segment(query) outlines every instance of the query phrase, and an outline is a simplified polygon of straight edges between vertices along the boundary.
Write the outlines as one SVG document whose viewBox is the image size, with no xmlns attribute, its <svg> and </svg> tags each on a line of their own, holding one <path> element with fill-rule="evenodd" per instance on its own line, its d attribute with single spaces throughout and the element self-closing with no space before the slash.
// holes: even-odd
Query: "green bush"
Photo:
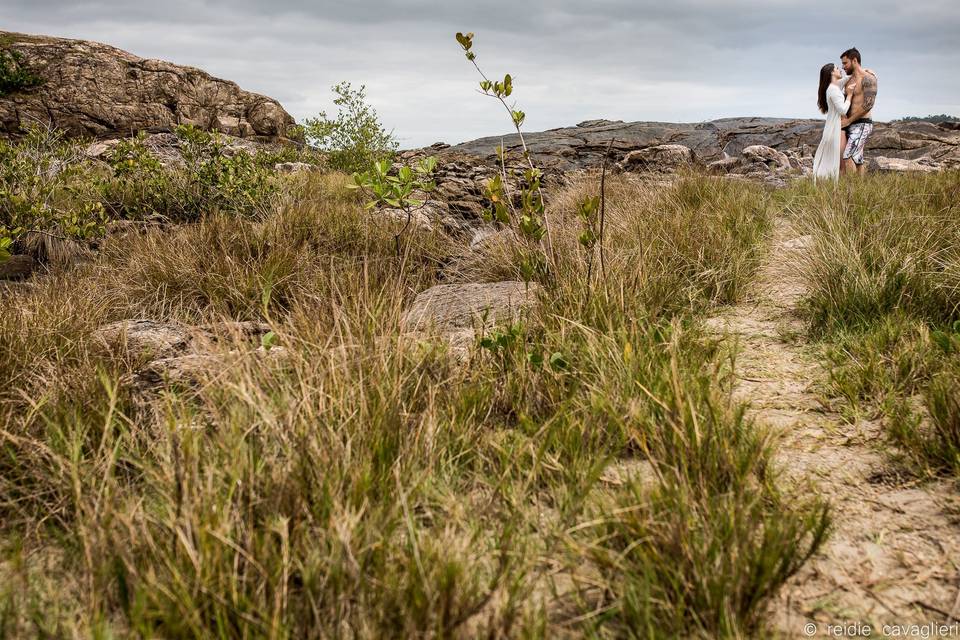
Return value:
<svg viewBox="0 0 960 640">
<path fill-rule="evenodd" d="M 19 52 L 0 50 L 0 96 L 41 85 L 41 78 L 34 74 L 24 66 L 23 59 Z"/>
<path fill-rule="evenodd" d="M 370 168 L 372 164 L 378 161 L 391 159 L 398 146 L 391 132 L 387 132 L 382 125 L 374 108 L 366 103 L 365 85 L 354 91 L 349 82 L 342 82 L 331 89 L 338 96 L 333 100 L 339 111 L 333 120 L 322 111 L 316 118 L 308 118 L 304 124 L 304 134 L 308 143 L 328 153 L 329 167 L 349 173 L 364 171 Z"/>
<path fill-rule="evenodd" d="M 108 160 L 114 172 L 114 178 L 105 185 L 105 197 L 109 207 L 116 215 L 128 218 L 158 216 L 177 221 L 195 220 L 210 212 L 217 211 L 246 216 L 260 212 L 277 191 L 272 169 L 265 158 L 241 151 L 231 151 L 219 136 L 188 126 L 180 126 L 175 132 L 180 144 L 182 165 L 165 166 L 145 145 L 143 135 L 122 141 L 115 146 Z"/>
<path fill-rule="evenodd" d="M 100 201 L 98 193 L 100 178 L 92 168 L 85 164 L 81 145 L 64 140 L 62 133 L 41 127 L 33 127 L 24 138 L 16 142 L 0 140 L 0 259 L 6 258 L 29 233 L 47 234 L 64 238 L 82 239 L 101 233 L 107 220 L 106 212 Z"/>
</svg>

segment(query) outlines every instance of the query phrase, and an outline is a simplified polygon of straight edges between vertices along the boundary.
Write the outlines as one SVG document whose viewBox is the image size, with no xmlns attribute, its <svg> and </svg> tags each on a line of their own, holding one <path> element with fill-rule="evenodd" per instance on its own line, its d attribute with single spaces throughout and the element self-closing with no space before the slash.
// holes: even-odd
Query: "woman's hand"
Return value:
<svg viewBox="0 0 960 640">
<path fill-rule="evenodd" d="M 845 92 L 847 96 L 851 96 L 854 92 L 857 86 L 858 85 L 854 82 L 848 82 L 846 86 L 845 87 Z"/>
</svg>

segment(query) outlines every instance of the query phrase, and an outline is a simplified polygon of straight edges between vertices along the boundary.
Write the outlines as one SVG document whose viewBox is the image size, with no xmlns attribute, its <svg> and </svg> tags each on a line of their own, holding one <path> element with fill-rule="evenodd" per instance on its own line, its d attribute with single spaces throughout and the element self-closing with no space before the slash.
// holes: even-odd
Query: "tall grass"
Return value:
<svg viewBox="0 0 960 640">
<path fill-rule="evenodd" d="M 272 216 L 260 222 L 209 218 L 197 224 L 111 240 L 93 264 L 43 280 L 0 320 L 4 392 L 0 410 L 0 537 L 5 543 L 0 595 L 0 635 L 133 635 L 175 637 L 495 637 L 572 635 L 735 636 L 762 630 L 764 604 L 822 540 L 829 519 L 822 503 L 781 497 L 767 440 L 729 396 L 729 352 L 698 332 L 697 317 L 713 303 L 735 300 L 755 270 L 769 218 L 760 190 L 693 175 L 658 193 L 623 181 L 611 189 L 608 275 L 586 295 L 586 257 L 576 242 L 572 206 L 590 185 L 578 184 L 551 203 L 566 222 L 556 244 L 562 267 L 545 283 L 542 303 L 499 352 L 476 347 L 462 364 L 437 343 L 400 336 L 399 316 L 415 293 L 441 281 L 498 279 L 513 274 L 515 249 L 506 238 L 472 255 L 451 239 L 416 234 L 401 261 L 393 256 L 392 229 L 370 220 L 335 177 L 313 177 Z M 136 364 L 95 350 L 89 331 L 108 320 L 140 316 L 188 322 L 254 318 L 268 321 L 279 336 L 283 358 L 235 359 L 201 374 L 197 386 L 156 392 L 147 403 L 121 382 Z M 612 462 L 652 464 L 654 478 L 610 487 L 598 478 Z M 65 576 L 61 584 L 34 578 L 40 573 Z M 536 354 L 561 354 L 551 367 Z"/>
<path fill-rule="evenodd" d="M 914 461 L 927 470 L 960 469 L 957 445 L 960 435 L 954 399 L 960 392 L 958 351 L 948 346 L 960 313 L 960 177 L 956 171 L 932 175 L 878 176 L 842 183 L 839 188 L 798 187 L 784 197 L 802 230 L 812 236 L 814 244 L 807 266 L 809 294 L 806 304 L 812 332 L 827 341 L 833 392 L 847 399 L 853 411 L 880 411 L 893 438 Z"/>
</svg>

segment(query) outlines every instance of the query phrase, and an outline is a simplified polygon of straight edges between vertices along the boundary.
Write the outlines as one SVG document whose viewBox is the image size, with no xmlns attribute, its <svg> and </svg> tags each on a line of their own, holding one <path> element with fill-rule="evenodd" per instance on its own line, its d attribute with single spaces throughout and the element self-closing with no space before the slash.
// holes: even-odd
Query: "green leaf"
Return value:
<svg viewBox="0 0 960 640">
<path fill-rule="evenodd" d="M 456 35 L 456 39 L 457 41 L 465 51 L 469 51 L 472 46 L 472 40 L 474 36 L 472 32 L 465 34 L 458 32 Z"/>
<path fill-rule="evenodd" d="M 555 370 L 564 370 L 569 367 L 569 363 L 561 352 L 554 352 L 550 357 L 549 362 L 551 367 Z"/>
<path fill-rule="evenodd" d="M 261 338 L 261 345 L 265 350 L 269 350 L 276 344 L 278 340 L 278 336 L 271 330 L 265 334 Z"/>
</svg>

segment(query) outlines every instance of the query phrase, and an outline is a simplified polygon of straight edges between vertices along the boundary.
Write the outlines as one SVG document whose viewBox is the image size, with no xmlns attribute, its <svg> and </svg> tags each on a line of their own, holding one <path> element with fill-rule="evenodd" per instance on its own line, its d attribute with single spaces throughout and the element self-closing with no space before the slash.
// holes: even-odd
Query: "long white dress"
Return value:
<svg viewBox="0 0 960 640">
<path fill-rule="evenodd" d="M 838 179 L 839 174 L 841 151 L 839 147 L 841 130 L 840 123 L 841 119 L 847 112 L 850 106 L 850 98 L 845 99 L 843 89 L 850 77 L 843 77 L 839 85 L 831 83 L 827 89 L 826 95 L 828 106 L 828 110 L 821 140 L 814 158 L 813 173 L 814 180 L 821 179 Z"/>
</svg>

